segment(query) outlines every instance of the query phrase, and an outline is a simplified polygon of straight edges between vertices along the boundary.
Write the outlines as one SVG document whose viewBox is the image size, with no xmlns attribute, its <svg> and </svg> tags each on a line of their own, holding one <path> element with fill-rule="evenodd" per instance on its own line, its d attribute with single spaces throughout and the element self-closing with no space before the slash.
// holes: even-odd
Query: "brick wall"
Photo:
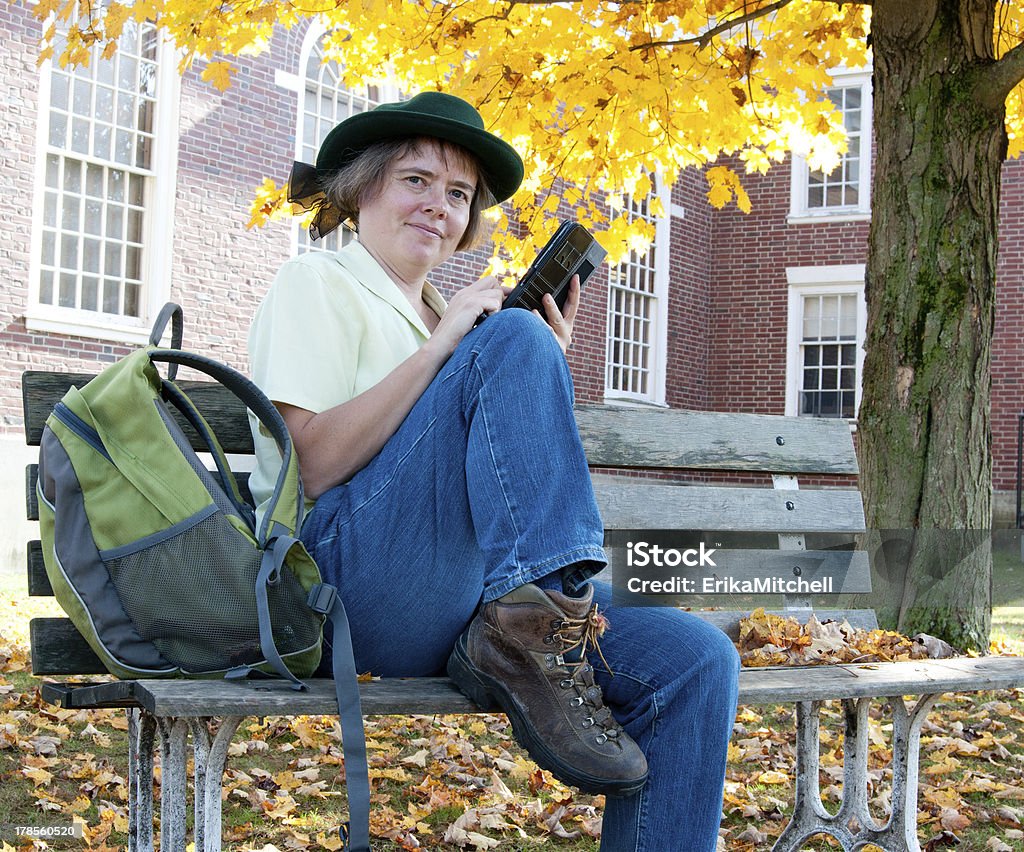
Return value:
<svg viewBox="0 0 1024 852">
<path fill-rule="evenodd" d="M 670 407 L 701 409 L 710 409 L 708 373 L 711 339 L 710 311 L 712 296 L 712 262 L 711 209 L 706 201 L 706 181 L 697 169 L 687 169 L 674 187 L 672 195 L 673 214 L 671 222 L 670 281 L 668 323 L 668 346 L 666 372 L 666 401 Z"/>
<path fill-rule="evenodd" d="M 784 414 L 787 331 L 787 267 L 835 265 L 861 263 L 866 259 L 867 222 L 787 224 L 790 198 L 790 166 L 788 161 L 770 170 L 766 176 L 746 176 L 745 183 L 753 208 L 747 215 L 732 206 L 711 212 L 711 277 L 710 348 L 708 362 L 709 408 L 713 410 Z"/>
<path fill-rule="evenodd" d="M 995 489 L 1000 490 L 1013 490 L 1016 483 L 1017 415 L 1024 410 L 1024 160 L 1018 159 L 1005 163 L 1003 171 L 1000 217 L 1000 241 L 997 277 L 995 330 L 992 357 L 992 397 L 991 420 Z"/>
</svg>

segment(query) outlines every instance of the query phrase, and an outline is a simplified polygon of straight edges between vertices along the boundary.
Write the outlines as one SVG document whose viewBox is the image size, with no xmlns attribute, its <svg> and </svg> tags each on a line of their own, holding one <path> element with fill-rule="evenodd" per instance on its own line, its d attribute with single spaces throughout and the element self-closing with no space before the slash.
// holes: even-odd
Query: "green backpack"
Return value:
<svg viewBox="0 0 1024 852">
<path fill-rule="evenodd" d="M 290 437 L 278 410 L 250 380 L 216 361 L 181 350 L 182 310 L 168 303 L 156 321 L 148 346 L 113 364 L 81 388 L 71 388 L 50 414 L 41 437 L 38 486 L 40 524 L 46 570 L 56 598 L 108 670 L 121 678 L 172 677 L 242 677 L 259 672 L 282 676 L 299 689 L 320 664 L 324 618 L 333 622 L 334 669 L 344 741 L 352 818 L 351 849 L 368 849 L 368 786 L 361 714 L 347 618 L 333 587 L 322 583 L 317 566 L 295 534 L 304 519 L 303 493 Z M 254 509 L 241 494 L 217 438 L 193 402 L 174 381 L 179 364 L 203 372 L 232 392 L 277 440 L 283 464 L 271 499 L 258 527 Z M 179 412 L 205 443 L 214 462 L 212 472 L 199 458 L 171 411 Z M 171 349 L 158 346 L 168 321 L 172 321 Z M 168 379 L 161 378 L 155 363 L 168 363 Z"/>
</svg>

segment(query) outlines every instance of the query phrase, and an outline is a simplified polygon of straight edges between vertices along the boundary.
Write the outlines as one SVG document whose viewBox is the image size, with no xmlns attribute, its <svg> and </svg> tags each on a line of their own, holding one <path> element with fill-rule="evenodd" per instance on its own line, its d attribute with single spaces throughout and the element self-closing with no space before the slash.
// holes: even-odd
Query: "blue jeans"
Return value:
<svg viewBox="0 0 1024 852">
<path fill-rule="evenodd" d="M 604 564 L 603 531 L 574 417 L 572 380 L 563 355 L 544 321 L 523 310 L 498 312 L 468 334 L 381 452 L 350 480 L 319 497 L 300 534 L 327 580 L 338 587 L 350 618 L 357 669 L 383 676 L 431 675 L 442 672 L 453 644 L 481 604 L 558 571 L 568 589 L 576 589 Z M 720 819 L 726 748 L 736 708 L 737 654 L 723 633 L 678 610 L 611 607 L 609 588 L 595 582 L 595 593 L 613 626 L 600 643 L 615 677 L 595 666 L 597 679 L 616 718 L 645 751 L 650 767 L 649 781 L 640 795 L 607 801 L 601 849 L 613 852 L 713 852 Z"/>
</svg>

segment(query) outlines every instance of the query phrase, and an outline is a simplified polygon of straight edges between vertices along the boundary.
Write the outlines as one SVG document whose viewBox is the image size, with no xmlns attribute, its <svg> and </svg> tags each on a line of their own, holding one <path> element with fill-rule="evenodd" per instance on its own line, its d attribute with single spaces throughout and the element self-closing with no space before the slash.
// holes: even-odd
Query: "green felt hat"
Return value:
<svg viewBox="0 0 1024 852">
<path fill-rule="evenodd" d="M 363 150 L 372 144 L 390 139 L 422 136 L 439 138 L 463 147 L 477 157 L 496 202 L 504 201 L 517 190 L 525 175 L 522 159 L 511 146 L 486 130 L 479 112 L 470 104 L 461 98 L 441 92 L 428 91 L 402 102 L 382 104 L 372 110 L 356 114 L 341 122 L 328 134 L 320 148 L 316 162 L 317 172 L 342 168 Z"/>
</svg>

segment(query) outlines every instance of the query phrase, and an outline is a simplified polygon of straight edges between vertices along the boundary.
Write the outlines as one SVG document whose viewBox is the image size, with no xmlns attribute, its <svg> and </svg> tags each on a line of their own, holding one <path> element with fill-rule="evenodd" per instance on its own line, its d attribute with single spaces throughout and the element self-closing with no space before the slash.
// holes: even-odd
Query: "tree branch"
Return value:
<svg viewBox="0 0 1024 852">
<path fill-rule="evenodd" d="M 1024 79 L 1024 41 L 1014 47 L 1002 56 L 989 70 L 984 76 L 977 89 L 979 97 L 983 102 L 995 107 L 1002 105 L 1011 91 Z"/>
<path fill-rule="evenodd" d="M 743 24 L 768 15 L 788 5 L 793 0 L 774 0 L 776 1 L 766 6 L 720 23 L 697 36 L 674 40 L 654 41 L 632 46 L 630 51 L 643 50 L 659 47 L 677 46 L 685 44 L 697 44 L 700 49 L 706 48 L 716 36 Z"/>
<path fill-rule="evenodd" d="M 717 24 L 699 35 L 675 40 L 654 41 L 632 46 L 630 51 L 643 50 L 659 47 L 670 47 L 688 44 L 697 44 L 700 49 L 705 49 L 716 36 L 749 22 L 766 16 L 788 5 L 793 0 L 777 0 L 771 4 Z M 845 5 L 872 5 L 874 0 L 826 0 L 829 4 L 841 7 Z"/>
</svg>

